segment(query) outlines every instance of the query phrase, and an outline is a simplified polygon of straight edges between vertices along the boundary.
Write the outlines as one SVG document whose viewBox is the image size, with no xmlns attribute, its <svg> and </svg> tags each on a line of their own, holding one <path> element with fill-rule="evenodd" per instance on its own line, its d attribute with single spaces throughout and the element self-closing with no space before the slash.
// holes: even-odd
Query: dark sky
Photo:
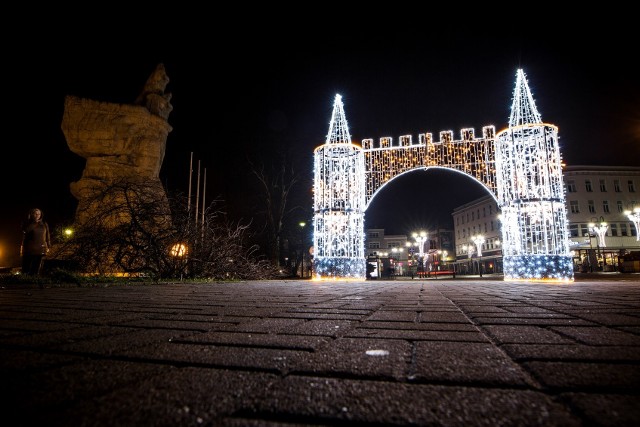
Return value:
<svg viewBox="0 0 640 427">
<path fill-rule="evenodd" d="M 72 220 L 76 205 L 68 184 L 80 178 L 85 161 L 70 151 L 60 128 L 66 94 L 108 102 L 133 103 L 157 63 L 164 63 L 170 80 L 167 91 L 172 93 L 171 126 L 161 178 L 168 187 L 187 190 L 190 152 L 208 171 L 208 196 L 233 201 L 245 192 L 235 184 L 245 182 L 242 151 L 254 147 L 267 148 L 276 141 L 287 144 L 300 154 L 299 166 L 311 176 L 313 149 L 324 142 L 336 92 L 342 95 L 353 140 L 412 134 L 452 130 L 456 138 L 463 127 L 473 127 L 479 135 L 484 125 L 495 125 L 497 132 L 507 125 L 517 68 L 524 69 L 543 121 L 558 125 L 562 155 L 567 164 L 619 165 L 640 166 L 640 138 L 639 69 L 635 56 L 638 41 L 620 32 L 594 33 L 586 28 L 558 29 L 546 34 L 506 31 L 501 36 L 487 35 L 476 26 L 466 31 L 428 31 L 416 24 L 401 26 L 342 26 L 341 31 L 301 22 L 293 26 L 243 25 L 242 36 L 228 30 L 181 32 L 164 29 L 125 31 L 116 25 L 92 35 L 89 24 L 79 31 L 66 27 L 23 47 L 9 46 L 4 53 L 4 157 L 1 180 L 4 188 L 0 213 L 0 266 L 4 265 L 2 254 L 15 249 L 19 241 L 19 225 L 30 207 L 40 207 L 53 226 Z M 401 234 L 422 227 L 446 226 L 453 208 L 485 194 L 478 184 L 453 172 L 432 171 L 412 173 L 393 182 L 375 199 L 366 215 L 366 227 L 386 227 Z"/>
</svg>

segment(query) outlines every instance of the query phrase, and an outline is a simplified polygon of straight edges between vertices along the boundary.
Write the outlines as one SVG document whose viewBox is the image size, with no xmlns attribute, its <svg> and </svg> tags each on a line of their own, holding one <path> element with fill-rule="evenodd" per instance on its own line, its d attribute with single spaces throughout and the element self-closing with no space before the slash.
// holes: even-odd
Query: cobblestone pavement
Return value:
<svg viewBox="0 0 640 427">
<path fill-rule="evenodd" d="M 399 425 L 448 426 L 640 426 L 640 276 L 628 275 L 626 279 L 612 280 L 591 279 L 567 284 L 489 280 L 426 280 L 346 282 L 274 281 L 197 284 L 118 285 L 98 287 L 0 288 L 0 368 L 4 426 L 181 426 L 185 425 L 246 426 L 376 426 Z"/>
</svg>

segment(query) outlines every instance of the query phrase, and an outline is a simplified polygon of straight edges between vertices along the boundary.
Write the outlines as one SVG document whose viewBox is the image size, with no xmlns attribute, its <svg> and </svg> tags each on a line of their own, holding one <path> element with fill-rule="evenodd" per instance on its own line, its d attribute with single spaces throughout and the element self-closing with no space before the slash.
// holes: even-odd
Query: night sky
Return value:
<svg viewBox="0 0 640 427">
<path fill-rule="evenodd" d="M 432 132 L 437 140 L 440 131 L 452 130 L 457 140 L 463 127 L 474 127 L 478 136 L 485 125 L 494 125 L 497 132 L 507 126 L 517 68 L 524 69 L 543 121 L 558 125 L 562 156 L 568 165 L 605 165 L 640 166 L 640 92 L 638 59 L 625 53 L 638 52 L 637 40 L 619 32 L 595 33 L 573 29 L 543 37 L 505 31 L 503 36 L 489 36 L 479 31 L 425 32 L 418 25 L 390 26 L 387 32 L 346 25 L 339 31 L 301 24 L 289 27 L 263 25 L 244 29 L 243 37 L 219 30 L 189 34 L 125 32 L 114 25 L 110 32 L 93 35 L 67 29 L 43 38 L 27 48 L 7 47 L 4 64 L 5 103 L 0 236 L 0 267 L 19 245 L 21 222 L 30 208 L 39 206 L 52 227 L 72 220 L 76 205 L 68 185 L 81 177 L 85 161 L 69 150 L 60 127 L 66 94 L 107 102 L 132 103 L 158 63 L 164 63 L 170 82 L 166 91 L 172 93 L 173 110 L 168 119 L 174 130 L 169 134 L 161 178 L 167 188 L 187 191 L 190 152 L 207 170 L 207 197 L 225 200 L 239 216 L 250 218 L 253 212 L 240 210 L 248 181 L 244 158 L 246 151 L 267 153 L 285 145 L 299 155 L 298 165 L 311 187 L 313 149 L 325 141 L 335 94 L 341 93 L 353 141 L 390 136 L 396 141 L 400 135 Z M 456 173 L 434 170 L 409 174 L 394 181 L 375 199 L 365 217 L 365 227 L 386 227 L 390 233 L 408 233 L 419 228 L 450 227 L 453 208 L 486 194 L 477 183 Z M 300 216 L 312 219 L 310 204 Z"/>
</svg>

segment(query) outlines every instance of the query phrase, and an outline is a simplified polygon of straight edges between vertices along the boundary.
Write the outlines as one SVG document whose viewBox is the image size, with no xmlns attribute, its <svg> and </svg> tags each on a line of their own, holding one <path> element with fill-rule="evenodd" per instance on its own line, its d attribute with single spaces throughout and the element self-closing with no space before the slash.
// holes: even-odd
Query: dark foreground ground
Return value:
<svg viewBox="0 0 640 427">
<path fill-rule="evenodd" d="M 640 275 L 579 277 L 571 285 L 513 282 L 491 279 L 336 282 L 282 281 L 198 284 L 122 285 L 89 288 L 67 287 L 13 287 L 0 289 L 0 423 L 6 426 L 299 426 L 377 426 L 400 425 L 449 426 L 640 426 Z"/>
</svg>

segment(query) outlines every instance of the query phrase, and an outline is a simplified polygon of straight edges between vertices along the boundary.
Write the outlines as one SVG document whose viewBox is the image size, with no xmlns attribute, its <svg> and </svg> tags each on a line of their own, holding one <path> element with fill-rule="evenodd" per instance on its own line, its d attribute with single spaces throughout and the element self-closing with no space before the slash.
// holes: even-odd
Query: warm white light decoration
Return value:
<svg viewBox="0 0 640 427">
<path fill-rule="evenodd" d="M 476 235 L 471 237 L 471 239 L 476 246 L 477 250 L 477 255 L 478 257 L 482 257 L 482 246 L 485 242 L 485 239 L 483 235 Z"/>
<path fill-rule="evenodd" d="M 573 268 L 569 245 L 568 227 L 561 161 L 556 126 L 543 123 L 532 96 L 523 70 L 518 69 L 508 128 L 498 133 L 496 143 L 496 168 L 498 188 L 498 200 L 502 215 L 504 270 L 505 279 L 540 279 L 566 281 L 573 281 Z"/>
<path fill-rule="evenodd" d="M 333 111 L 325 144 L 315 149 L 314 157 L 314 274 L 316 279 L 339 278 L 366 279 L 366 265 L 364 235 L 364 211 L 365 207 L 364 174 L 364 157 L 361 147 L 352 144 L 341 96 L 335 95 Z"/>
<path fill-rule="evenodd" d="M 393 179 L 407 172 L 418 169 L 427 169 L 431 167 L 442 167 L 460 172 L 473 178 L 485 186 L 495 196 L 496 188 L 495 159 L 494 148 L 495 126 L 484 126 L 482 138 L 476 138 L 474 129 L 466 128 L 461 130 L 461 140 L 454 140 L 452 131 L 446 131 L 440 132 L 440 141 L 433 141 L 431 133 L 419 134 L 419 141 L 414 143 L 410 134 L 399 137 L 399 144 L 393 146 L 393 139 L 389 137 L 380 138 L 379 143 L 375 144 L 373 139 L 363 139 L 362 145 L 365 156 L 366 172 L 366 206 L 368 207 L 375 195 L 388 183 Z"/>
<path fill-rule="evenodd" d="M 452 131 L 440 132 L 439 141 L 433 141 L 431 133 L 419 134 L 419 142 L 413 143 L 411 135 L 401 136 L 395 146 L 391 137 L 380 138 L 378 145 L 371 139 L 363 139 L 362 147 L 352 144 L 340 95 L 336 95 L 333 112 L 325 144 L 315 149 L 314 156 L 314 245 L 316 249 L 314 269 L 317 278 L 364 278 L 366 270 L 364 240 L 364 212 L 376 194 L 393 179 L 410 171 L 435 167 L 444 168 L 465 174 L 483 185 L 496 199 L 501 207 L 502 241 L 505 280 L 518 279 L 538 279 L 564 281 L 573 281 L 573 266 L 569 248 L 569 236 L 560 152 L 556 126 L 542 123 L 523 71 L 518 69 L 508 128 L 496 135 L 494 126 L 483 126 L 481 138 L 476 138 L 472 128 L 461 129 L 461 140 L 454 140 Z M 475 249 L 468 245 L 469 258 Z M 421 256 L 424 248 L 420 245 Z"/>
<path fill-rule="evenodd" d="M 606 243 L 605 239 L 608 228 L 608 224 L 602 220 L 599 224 L 591 223 L 588 224 L 589 228 L 590 228 L 591 232 L 596 234 L 598 239 L 598 246 L 602 247 L 606 247 Z"/>
<path fill-rule="evenodd" d="M 640 242 L 640 207 L 636 207 L 633 211 L 626 211 L 624 212 L 625 214 L 628 218 L 634 225 L 636 229 L 636 240 Z"/>
</svg>

